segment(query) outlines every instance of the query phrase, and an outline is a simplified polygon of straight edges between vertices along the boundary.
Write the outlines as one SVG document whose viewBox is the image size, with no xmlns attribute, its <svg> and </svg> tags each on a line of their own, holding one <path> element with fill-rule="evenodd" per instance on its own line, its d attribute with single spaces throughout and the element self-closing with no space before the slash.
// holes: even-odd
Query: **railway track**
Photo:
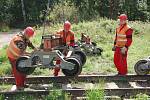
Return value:
<svg viewBox="0 0 150 100">
<path fill-rule="evenodd" d="M 104 89 L 105 95 L 109 96 L 109 97 L 113 96 L 117 96 L 121 98 L 131 98 L 129 97 L 134 96 L 141 93 L 146 93 L 144 94 L 150 95 L 150 88 L 121 88 L 117 89 Z M 55 91 L 51 90 L 35 90 L 33 91 L 23 91 L 7 92 L 0 92 L 0 94 L 4 95 L 6 97 L 12 97 L 16 95 L 20 95 L 18 94 L 23 95 L 21 94 L 26 95 L 30 95 L 34 96 L 33 95 L 35 96 L 48 95 L 52 93 L 53 92 Z M 67 89 L 65 90 L 61 90 L 62 93 L 68 93 L 72 96 L 72 100 L 76 100 L 77 97 L 85 97 L 87 92 L 91 90 L 81 89 Z"/>
<path fill-rule="evenodd" d="M 32 76 L 28 77 L 26 83 L 31 84 L 50 84 L 52 83 L 61 85 L 58 89 L 62 91 L 62 93 L 67 93 L 71 94 L 73 100 L 76 100 L 76 97 L 84 97 L 87 92 L 90 91 L 91 91 L 91 85 L 86 85 L 90 88 L 86 88 L 83 86 L 80 87 L 80 83 L 86 83 L 84 84 L 91 83 L 94 88 L 96 84 L 97 84 L 102 80 L 104 80 L 105 84 L 103 89 L 101 90 L 104 90 L 106 96 L 118 96 L 122 98 L 129 98 L 138 94 L 143 93 L 149 95 L 150 95 L 150 75 L 143 76 L 131 75 L 124 76 L 106 75 L 81 75 L 77 77 L 69 77 L 61 76 L 57 77 L 41 76 Z M 5 97 L 14 95 L 18 94 L 22 94 L 22 93 L 30 95 L 47 95 L 53 92 L 53 90 L 27 90 L 23 91 L 19 91 L 13 92 L 6 91 L 0 92 L 0 94 L 4 95 Z M 1 77 L 0 80 L 0 84 L 14 84 L 14 82 L 15 82 L 13 77 Z M 61 88 L 62 85 L 67 84 L 73 84 L 79 84 L 78 87 Z M 95 90 L 97 90 L 96 88 Z"/>
<path fill-rule="evenodd" d="M 96 83 L 100 81 L 101 80 L 105 80 L 106 82 L 119 81 L 129 81 L 127 82 L 132 81 L 149 81 L 150 79 L 150 75 L 141 76 L 139 75 L 130 75 L 124 76 L 108 75 L 80 75 L 76 77 L 75 77 L 57 76 L 59 77 L 49 76 L 31 76 L 27 77 L 26 83 L 31 84 L 41 84 L 41 83 L 45 84 L 54 83 L 54 82 L 59 83 L 68 83 L 72 81 L 77 82 L 89 82 Z M 0 77 L 0 84 L 14 84 L 15 82 L 14 77 Z"/>
</svg>

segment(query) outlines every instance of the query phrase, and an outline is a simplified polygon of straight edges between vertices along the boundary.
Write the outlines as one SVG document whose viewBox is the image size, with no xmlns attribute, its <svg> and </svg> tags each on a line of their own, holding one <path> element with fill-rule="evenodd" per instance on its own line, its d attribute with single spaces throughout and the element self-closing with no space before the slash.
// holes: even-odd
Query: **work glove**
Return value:
<svg viewBox="0 0 150 100">
<path fill-rule="evenodd" d="M 30 56 L 32 54 L 30 53 L 25 51 L 21 56 Z"/>
<path fill-rule="evenodd" d="M 35 47 L 34 50 L 35 51 L 39 50 L 40 49 Z"/>
<path fill-rule="evenodd" d="M 113 46 L 112 51 L 115 51 L 116 50 L 116 46 Z"/>
<path fill-rule="evenodd" d="M 126 54 L 127 48 L 126 47 L 122 47 L 121 50 L 121 54 L 124 55 Z"/>
</svg>

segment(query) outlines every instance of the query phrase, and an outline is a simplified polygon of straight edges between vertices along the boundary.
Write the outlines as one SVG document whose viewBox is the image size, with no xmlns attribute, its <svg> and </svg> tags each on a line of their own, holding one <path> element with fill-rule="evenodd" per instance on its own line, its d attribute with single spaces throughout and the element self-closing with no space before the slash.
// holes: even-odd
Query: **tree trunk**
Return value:
<svg viewBox="0 0 150 100">
<path fill-rule="evenodd" d="M 24 0 L 21 0 L 22 10 L 23 17 L 24 21 L 25 24 L 26 22 L 26 16 L 24 4 Z"/>
</svg>

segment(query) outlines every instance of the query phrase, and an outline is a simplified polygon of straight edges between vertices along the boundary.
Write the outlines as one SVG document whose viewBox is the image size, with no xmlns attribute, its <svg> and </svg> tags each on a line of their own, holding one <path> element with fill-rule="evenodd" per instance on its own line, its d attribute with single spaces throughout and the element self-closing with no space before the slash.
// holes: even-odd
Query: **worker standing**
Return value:
<svg viewBox="0 0 150 100">
<path fill-rule="evenodd" d="M 16 86 L 11 89 L 13 91 L 17 90 L 21 90 L 24 89 L 25 85 L 24 83 L 26 78 L 26 75 L 25 75 L 21 73 L 16 70 L 16 62 L 19 57 L 28 53 L 26 51 L 27 46 L 33 48 L 31 49 L 36 49 L 32 44 L 30 40 L 29 39 L 34 35 L 34 31 L 32 27 L 28 27 L 22 32 L 20 32 L 14 36 L 10 42 L 10 43 L 7 49 L 7 56 L 12 67 L 12 72 L 15 78 Z"/>
<path fill-rule="evenodd" d="M 67 46 L 74 46 L 75 44 L 75 39 L 74 34 L 71 30 L 71 23 L 69 21 L 65 21 L 64 26 L 65 27 L 55 34 L 58 34 L 62 37 L 63 41 L 63 45 L 64 44 Z M 56 62 L 56 66 L 54 70 L 54 74 L 53 72 L 54 76 L 58 76 L 58 74 L 60 70 L 60 65 L 59 67 L 60 61 L 61 60 L 57 60 Z"/>
<path fill-rule="evenodd" d="M 132 42 L 132 37 L 133 29 L 128 25 L 127 20 L 127 15 L 125 14 L 121 14 L 118 19 L 119 23 L 119 25 L 116 29 L 116 33 L 115 37 L 114 46 L 112 49 L 114 52 L 114 63 L 117 69 L 118 73 L 118 75 L 126 75 L 128 71 L 127 70 L 127 60 L 128 50 Z"/>
</svg>

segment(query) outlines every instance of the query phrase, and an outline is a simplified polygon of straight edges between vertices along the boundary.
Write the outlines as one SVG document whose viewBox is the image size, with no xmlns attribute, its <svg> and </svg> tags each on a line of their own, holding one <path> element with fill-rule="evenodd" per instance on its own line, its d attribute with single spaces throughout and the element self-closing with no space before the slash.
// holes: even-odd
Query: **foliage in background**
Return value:
<svg viewBox="0 0 150 100">
<path fill-rule="evenodd" d="M 60 22 L 64 21 L 64 19 L 67 19 L 76 22 L 78 22 L 86 20 L 92 20 L 101 17 L 106 17 L 112 19 L 116 19 L 117 17 L 120 13 L 124 13 L 128 14 L 129 18 L 129 20 L 134 20 L 149 21 L 150 19 L 150 0 L 49 0 L 50 1 L 49 5 L 50 11 L 50 13 L 48 17 L 48 21 L 51 22 L 59 21 Z M 1 26 L 5 26 L 22 27 L 29 25 L 34 25 L 38 23 L 42 23 L 44 19 L 44 12 L 46 12 L 47 8 L 47 4 L 48 0 L 23 0 L 24 1 L 26 17 L 27 21 L 23 23 L 23 16 L 21 7 L 21 0 L 1 0 L 0 7 L 0 31 L 3 30 Z"/>
<path fill-rule="evenodd" d="M 59 4 L 55 5 L 53 9 L 51 9 L 47 17 L 47 20 L 53 23 L 57 23 L 64 22 L 66 20 L 68 20 L 72 22 L 75 22 L 77 15 L 77 7 L 76 9 L 73 3 L 69 3 L 66 1 L 62 1 L 62 3 L 57 3 Z"/>
</svg>

